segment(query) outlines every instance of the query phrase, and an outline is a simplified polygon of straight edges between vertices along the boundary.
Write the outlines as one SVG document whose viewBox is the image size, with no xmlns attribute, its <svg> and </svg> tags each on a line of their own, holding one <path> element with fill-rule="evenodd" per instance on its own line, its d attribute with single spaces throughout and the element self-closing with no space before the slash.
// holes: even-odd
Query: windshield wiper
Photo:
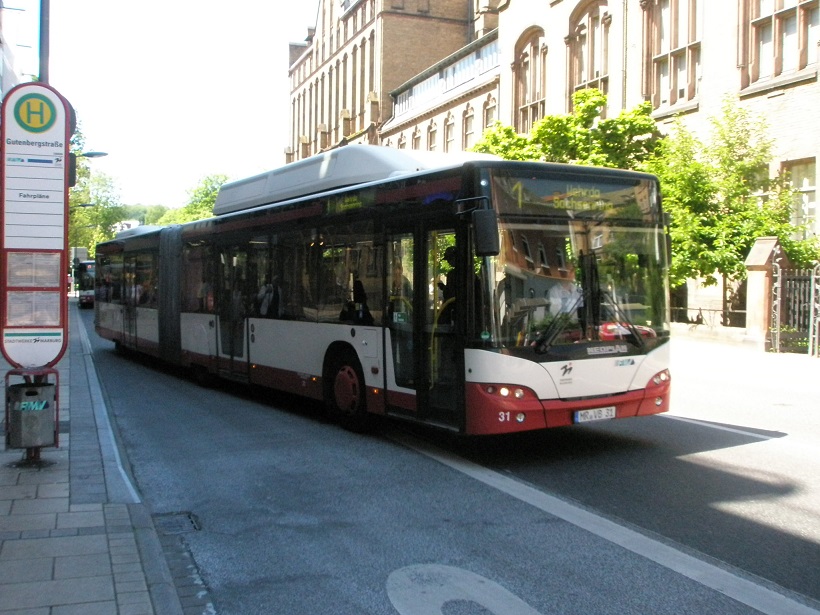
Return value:
<svg viewBox="0 0 820 615">
<path fill-rule="evenodd" d="M 556 315 L 554 319 L 550 322 L 544 332 L 540 335 L 531 343 L 536 353 L 542 354 L 548 351 L 554 340 L 560 333 L 566 329 L 566 325 L 573 323 L 571 315 L 577 313 L 577 309 L 583 300 L 583 296 L 579 295 L 567 311 L 563 311 Z"/>
</svg>

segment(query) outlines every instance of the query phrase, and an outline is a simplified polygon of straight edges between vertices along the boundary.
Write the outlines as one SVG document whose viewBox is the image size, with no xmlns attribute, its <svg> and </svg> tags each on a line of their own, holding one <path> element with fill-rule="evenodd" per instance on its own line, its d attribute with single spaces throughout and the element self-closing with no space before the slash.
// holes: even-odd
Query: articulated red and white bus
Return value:
<svg viewBox="0 0 820 615">
<path fill-rule="evenodd" d="M 657 178 L 631 171 L 441 154 L 434 156 L 374 146 L 348 146 L 221 187 L 211 219 L 165 227 L 138 227 L 96 247 L 96 332 L 118 345 L 186 367 L 203 376 L 219 376 L 322 400 L 346 428 L 362 429 L 373 415 L 387 415 L 467 434 L 500 434 L 665 412 L 669 406 L 669 311 L 667 238 Z"/>
</svg>

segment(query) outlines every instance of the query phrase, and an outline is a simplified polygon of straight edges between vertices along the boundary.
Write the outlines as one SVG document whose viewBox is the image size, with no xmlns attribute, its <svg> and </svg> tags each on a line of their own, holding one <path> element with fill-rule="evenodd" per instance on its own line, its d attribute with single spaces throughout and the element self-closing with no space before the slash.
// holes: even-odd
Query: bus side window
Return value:
<svg viewBox="0 0 820 615">
<path fill-rule="evenodd" d="M 282 316 L 287 319 L 302 320 L 315 320 L 316 309 L 311 288 L 310 266 L 312 250 L 313 234 L 310 230 L 296 230 L 280 234 L 278 248 L 280 256 L 282 279 L 281 283 L 283 298 Z"/>
<path fill-rule="evenodd" d="M 213 278 L 209 261 L 209 251 L 206 245 L 199 244 L 197 245 L 186 245 L 185 250 L 184 261 L 187 265 L 185 273 L 182 311 L 189 312 L 212 312 L 214 303 L 213 298 Z"/>
<path fill-rule="evenodd" d="M 123 258 L 122 254 L 116 254 L 111 256 L 110 263 L 108 270 L 108 276 L 110 292 L 110 302 L 119 303 L 123 300 L 122 294 L 123 272 Z"/>
</svg>

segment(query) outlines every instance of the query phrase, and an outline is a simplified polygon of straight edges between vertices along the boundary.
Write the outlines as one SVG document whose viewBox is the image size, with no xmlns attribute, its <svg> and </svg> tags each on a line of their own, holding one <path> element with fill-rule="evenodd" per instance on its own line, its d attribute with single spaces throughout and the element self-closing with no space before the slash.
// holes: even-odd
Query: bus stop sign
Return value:
<svg viewBox="0 0 820 615">
<path fill-rule="evenodd" d="M 63 356 L 67 343 L 67 289 L 68 156 L 70 115 L 68 102 L 52 87 L 39 83 L 24 83 L 8 91 L 2 103 L 1 145 L 2 171 L 0 190 L 0 325 L 2 336 L 2 353 L 9 363 L 18 368 L 52 367 Z"/>
</svg>

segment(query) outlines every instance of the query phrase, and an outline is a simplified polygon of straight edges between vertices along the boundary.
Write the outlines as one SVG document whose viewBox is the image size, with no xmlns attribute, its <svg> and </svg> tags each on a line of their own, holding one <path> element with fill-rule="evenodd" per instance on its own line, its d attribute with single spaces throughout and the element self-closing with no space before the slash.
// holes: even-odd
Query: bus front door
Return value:
<svg viewBox="0 0 820 615">
<path fill-rule="evenodd" d="M 248 379 L 247 319 L 250 292 L 249 287 L 250 281 L 247 274 L 247 252 L 236 246 L 230 246 L 219 251 L 219 269 L 216 302 L 218 314 L 217 338 L 219 373 L 224 377 L 241 380 Z"/>
<path fill-rule="evenodd" d="M 431 230 L 419 227 L 413 232 L 394 232 L 387 237 L 387 300 L 385 314 L 387 371 L 387 404 L 390 412 L 453 429 L 461 429 L 462 388 L 458 375 L 461 364 L 455 300 L 456 277 L 454 269 L 445 261 L 445 254 L 452 256 L 448 248 L 455 245 L 455 231 L 451 228 Z"/>
<path fill-rule="evenodd" d="M 423 313 L 423 351 L 420 356 L 424 389 L 419 401 L 425 405 L 421 417 L 434 423 L 453 428 L 460 428 L 463 402 L 463 387 L 458 373 L 463 361 L 463 350 L 458 333 L 463 309 L 459 309 L 457 291 L 458 285 L 463 283 L 457 273 L 456 232 L 452 229 L 426 230 L 424 248 L 420 254 L 424 259 L 424 300 L 421 306 Z"/>
</svg>

